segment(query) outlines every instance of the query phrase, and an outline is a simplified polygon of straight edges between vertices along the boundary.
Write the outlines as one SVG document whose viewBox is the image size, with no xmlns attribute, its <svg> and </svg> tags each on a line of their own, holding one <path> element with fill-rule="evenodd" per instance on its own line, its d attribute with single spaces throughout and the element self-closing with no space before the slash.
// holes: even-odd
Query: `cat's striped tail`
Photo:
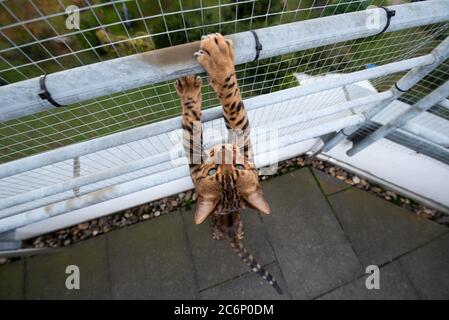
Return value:
<svg viewBox="0 0 449 320">
<path fill-rule="evenodd" d="M 243 245 L 241 241 L 234 239 L 228 238 L 230 244 L 234 251 L 241 259 L 244 262 L 248 265 L 251 271 L 258 274 L 265 280 L 276 290 L 278 294 L 283 294 L 282 290 L 273 276 L 260 265 L 256 260 L 248 251 Z"/>
</svg>

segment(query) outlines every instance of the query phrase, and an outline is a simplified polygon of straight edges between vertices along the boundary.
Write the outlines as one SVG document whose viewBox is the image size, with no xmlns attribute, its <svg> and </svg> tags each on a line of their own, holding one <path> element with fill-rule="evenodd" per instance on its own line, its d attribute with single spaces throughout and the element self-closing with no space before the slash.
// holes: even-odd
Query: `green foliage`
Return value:
<svg viewBox="0 0 449 320">
<path fill-rule="evenodd" d="M 328 16 L 329 15 L 333 15 L 340 14 L 357 11 L 364 10 L 370 5 L 371 5 L 373 1 L 371 0 L 354 1 L 342 0 L 332 0 L 328 2 L 328 4 L 324 10 L 324 15 Z"/>
<path fill-rule="evenodd" d="M 125 36 L 110 34 L 106 30 L 102 29 L 98 29 L 95 33 L 96 36 L 101 43 L 105 45 L 104 49 L 109 55 L 114 56 L 118 55 L 121 56 L 125 56 L 139 52 L 145 52 L 154 49 L 154 47 L 150 40 L 145 33 L 141 32 L 137 32 L 134 37 L 130 40 Z"/>
</svg>

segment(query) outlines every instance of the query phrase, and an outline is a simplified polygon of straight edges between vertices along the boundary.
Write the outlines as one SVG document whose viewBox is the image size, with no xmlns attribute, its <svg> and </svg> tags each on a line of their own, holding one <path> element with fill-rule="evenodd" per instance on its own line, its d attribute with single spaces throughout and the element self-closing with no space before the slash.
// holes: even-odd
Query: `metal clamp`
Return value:
<svg viewBox="0 0 449 320">
<path fill-rule="evenodd" d="M 397 90 L 403 93 L 405 93 L 409 91 L 410 90 L 404 90 L 398 87 L 397 83 L 395 83 L 394 86 Z"/>
<path fill-rule="evenodd" d="M 42 100 L 46 100 L 50 103 L 56 107 L 62 107 L 64 106 L 60 104 L 55 101 L 52 97 L 50 93 L 47 89 L 46 87 L 45 80 L 47 75 L 45 74 L 46 75 L 42 75 L 39 79 L 40 90 L 38 94 L 38 95 Z"/>
<path fill-rule="evenodd" d="M 260 42 L 257 34 L 254 30 L 250 30 L 253 35 L 255 39 L 256 45 L 255 47 L 256 51 L 256 55 L 254 61 L 257 61 L 259 57 L 260 53 L 260 52 L 263 48 L 262 44 Z"/>
<path fill-rule="evenodd" d="M 382 6 L 378 8 L 380 8 L 384 9 L 386 13 L 387 19 L 386 25 L 384 27 L 380 32 L 376 34 L 376 36 L 381 34 L 385 32 L 388 28 L 390 25 L 391 19 L 394 15 L 395 17 L 396 12 L 395 10 L 391 10 L 385 7 Z"/>
</svg>

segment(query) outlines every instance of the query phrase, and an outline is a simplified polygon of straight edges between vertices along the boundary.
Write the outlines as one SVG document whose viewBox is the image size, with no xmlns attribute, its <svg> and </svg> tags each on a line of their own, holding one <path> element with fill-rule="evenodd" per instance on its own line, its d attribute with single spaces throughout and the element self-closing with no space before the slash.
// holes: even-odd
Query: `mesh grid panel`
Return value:
<svg viewBox="0 0 449 320">
<path fill-rule="evenodd" d="M 0 2 L 0 84 L 5 85 L 64 70 L 134 54 L 195 41 L 205 34 L 213 32 L 228 34 L 366 9 L 370 5 L 388 5 L 395 1 L 357 0 L 257 0 L 230 1 L 220 0 L 151 0 L 84 1 L 10 0 Z M 62 108 L 57 108 L 0 123 L 0 164 L 64 146 L 97 138 L 180 115 L 179 100 L 171 82 L 162 82 L 78 103 Z M 241 92 L 245 99 L 303 85 L 311 81 L 325 81 L 321 76 L 336 76 L 428 54 L 449 35 L 449 23 L 438 23 L 320 47 L 278 56 L 236 66 Z M 387 76 L 267 106 L 250 112 L 251 126 L 255 129 L 263 129 L 307 113 L 328 108 L 336 104 L 390 89 L 405 72 Z M 171 151 L 180 140 L 180 129 L 86 155 L 80 157 L 81 177 L 142 159 Z M 9 177 L 0 180 L 0 199 L 28 192 L 73 178 L 74 158 Z M 393 108 L 387 108 L 374 119 L 378 123 L 385 123 L 449 79 L 449 61 L 446 61 L 398 100 Z M 404 129 L 425 132 L 433 129 L 433 136 L 440 134 L 441 140 L 435 142 L 447 147 L 449 111 L 442 106 L 436 106 L 410 122 Z M 186 170 L 180 174 L 188 174 L 186 163 L 167 162 L 81 187 L 78 194 L 83 195 L 114 185 L 184 166 Z M 300 134 L 321 125 L 360 113 L 373 106 L 367 105 L 320 118 L 279 127 L 279 138 Z M 71 190 L 5 209 L 1 213 L 6 216 L 11 212 L 21 212 L 74 197 L 74 191 Z M 203 73 L 203 109 L 218 106 L 219 101 L 209 85 Z M 79 8 L 80 30 L 66 28 L 66 8 L 74 4 Z M 205 130 L 217 130 L 224 138 L 224 122 L 219 119 L 205 124 Z M 383 142 L 396 149 L 394 143 Z"/>
</svg>

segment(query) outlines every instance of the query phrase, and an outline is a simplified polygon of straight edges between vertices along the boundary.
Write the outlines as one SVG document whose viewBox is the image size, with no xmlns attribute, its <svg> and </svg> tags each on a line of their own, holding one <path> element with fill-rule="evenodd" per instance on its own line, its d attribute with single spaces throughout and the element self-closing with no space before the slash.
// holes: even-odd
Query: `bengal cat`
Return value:
<svg viewBox="0 0 449 320">
<path fill-rule="evenodd" d="M 212 232 L 213 239 L 220 240 L 226 238 L 230 243 L 233 249 L 250 268 L 252 272 L 256 272 L 261 276 L 282 295 L 282 291 L 274 277 L 263 268 L 242 244 L 243 234 L 240 212 L 241 208 L 253 208 L 265 214 L 270 214 L 270 208 L 264 197 L 259 183 L 257 170 L 254 164 L 250 139 L 250 127 L 248 117 L 242 101 L 234 67 L 234 54 L 232 41 L 224 38 L 221 34 L 216 33 L 201 37 L 200 50 L 195 53 L 198 63 L 208 72 L 210 83 L 217 94 L 223 107 L 224 120 L 232 138 L 228 144 L 218 144 L 207 150 L 203 150 L 201 119 L 201 78 L 194 75 L 181 78 L 175 82 L 175 88 L 181 100 L 182 106 L 183 145 L 189 161 L 190 173 L 198 195 L 198 199 L 194 219 L 196 224 L 201 224 L 210 214 L 212 219 Z"/>
</svg>

